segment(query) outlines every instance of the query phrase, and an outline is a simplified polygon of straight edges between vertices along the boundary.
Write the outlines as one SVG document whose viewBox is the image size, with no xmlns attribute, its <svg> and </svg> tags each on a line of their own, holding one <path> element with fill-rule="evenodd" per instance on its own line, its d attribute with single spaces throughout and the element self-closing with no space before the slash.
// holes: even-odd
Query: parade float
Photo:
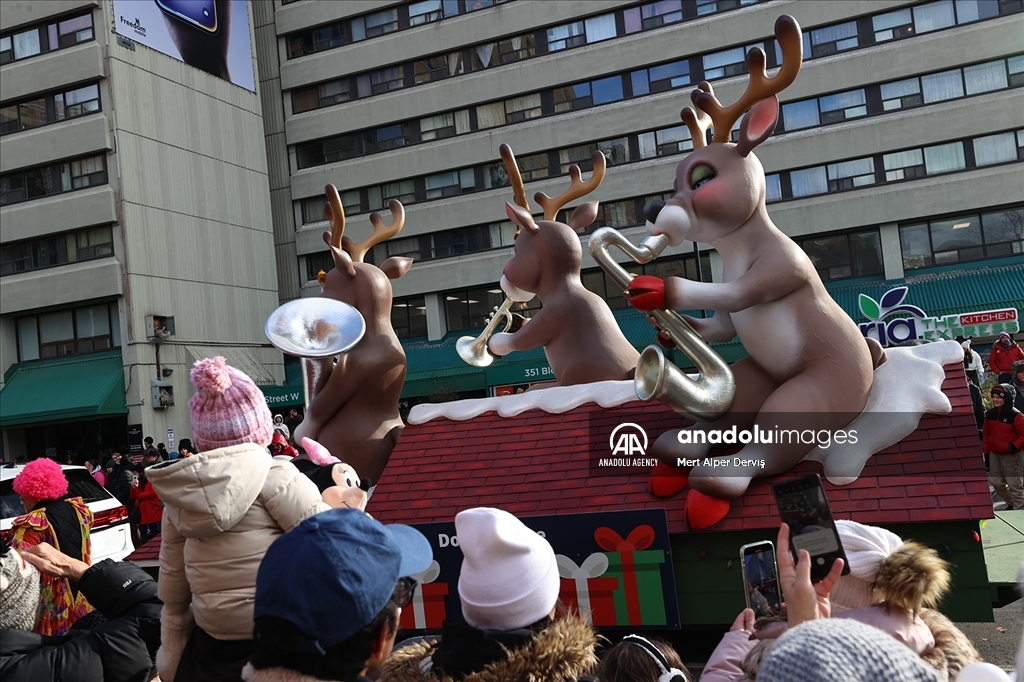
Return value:
<svg viewBox="0 0 1024 682">
<path fill-rule="evenodd" d="M 469 363 L 488 363 L 496 356 L 543 346 L 556 383 L 516 395 L 415 406 L 366 510 L 382 521 L 419 525 L 434 546 L 436 564 L 420 577 L 424 588 L 404 627 L 432 630 L 445 618 L 460 618 L 456 581 L 461 558 L 451 521 L 460 509 L 491 505 L 514 513 L 551 540 L 559 556 L 563 601 L 581 608 L 598 627 L 687 628 L 730 623 L 744 603 L 738 553 L 743 544 L 775 537 L 780 521 L 769 486 L 779 480 L 821 472 L 834 515 L 881 526 L 934 547 L 954 565 L 954 587 L 942 609 L 955 620 L 992 620 L 991 606 L 1008 596 L 989 583 L 980 529 L 993 510 L 959 344 L 949 341 L 901 347 L 859 328 L 829 296 L 804 252 L 772 224 L 765 206 L 764 171 L 751 150 L 772 134 L 778 115 L 778 93 L 798 76 L 802 53 L 801 31 L 793 18 L 781 17 L 775 27 L 784 63 L 772 78 L 766 74 L 764 53 L 755 48 L 746 57 L 751 84 L 739 101 L 725 108 L 703 82 L 681 116 L 693 133 L 696 149 L 678 165 L 675 197 L 646 209 L 649 236 L 636 246 L 606 227 L 589 237 L 589 251 L 637 308 L 647 313 L 656 339 L 623 378 L 620 336 L 579 284 L 579 236 L 597 207 L 579 205 L 565 224 L 554 220 L 560 208 L 597 187 L 604 170 L 599 158 L 588 182 L 573 168 L 570 189 L 556 200 L 538 193 L 544 219 L 535 219 L 509 148 L 501 149 L 515 197 L 505 212 L 519 229 L 514 252 L 501 280 L 508 298 L 479 337 L 461 340 L 458 353 Z M 612 254 L 612 246 L 637 263 L 650 262 L 667 246 L 685 240 L 712 244 L 724 260 L 724 282 L 634 279 Z M 728 341 L 738 336 L 748 357 L 728 366 L 707 342 Z M 509 310 L 536 294 L 544 304 L 525 325 L 509 321 Z M 690 357 L 698 372 L 686 374 L 671 363 L 673 345 Z M 713 309 L 713 316 L 699 321 L 671 309 Z M 781 433 L 808 434 L 783 441 Z"/>
</svg>

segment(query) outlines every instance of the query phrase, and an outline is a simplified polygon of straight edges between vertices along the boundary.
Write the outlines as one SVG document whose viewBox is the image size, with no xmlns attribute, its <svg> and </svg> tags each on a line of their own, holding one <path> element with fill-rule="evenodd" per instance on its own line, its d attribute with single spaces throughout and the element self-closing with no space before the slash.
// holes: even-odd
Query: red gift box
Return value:
<svg viewBox="0 0 1024 682">
<path fill-rule="evenodd" d="M 447 583 L 432 583 L 440 574 L 440 566 L 436 561 L 432 561 L 430 566 L 423 572 L 414 576 L 419 582 L 410 605 L 402 611 L 399 624 L 400 629 L 440 629 L 446 617 L 446 613 L 444 599 L 449 591 Z"/>
</svg>

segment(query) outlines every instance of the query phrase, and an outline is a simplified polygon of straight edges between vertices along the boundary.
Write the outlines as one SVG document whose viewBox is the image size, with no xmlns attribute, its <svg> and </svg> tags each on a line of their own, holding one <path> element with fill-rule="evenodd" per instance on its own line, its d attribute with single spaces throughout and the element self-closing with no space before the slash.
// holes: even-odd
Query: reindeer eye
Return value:
<svg viewBox="0 0 1024 682">
<path fill-rule="evenodd" d="M 715 177 L 715 171 L 706 165 L 700 164 L 691 171 L 690 178 L 691 188 L 696 189 Z"/>
</svg>

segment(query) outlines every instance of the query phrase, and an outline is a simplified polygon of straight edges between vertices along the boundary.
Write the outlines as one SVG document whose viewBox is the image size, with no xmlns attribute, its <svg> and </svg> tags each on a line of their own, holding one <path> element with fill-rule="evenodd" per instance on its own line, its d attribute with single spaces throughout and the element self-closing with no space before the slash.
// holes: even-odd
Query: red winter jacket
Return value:
<svg viewBox="0 0 1024 682">
<path fill-rule="evenodd" d="M 131 498 L 136 501 L 140 509 L 140 524 L 158 523 L 162 521 L 162 508 L 160 500 L 151 483 L 147 480 L 143 486 L 137 487 L 131 487 L 130 492 Z"/>
<path fill-rule="evenodd" d="M 994 344 L 989 359 L 989 365 L 992 371 L 998 374 L 1009 374 L 1011 371 L 1011 367 L 1014 362 L 1024 360 L 1024 352 L 1018 344 L 1012 343 L 1008 348 L 1004 348 L 998 344 Z"/>
<path fill-rule="evenodd" d="M 1004 416 L 1001 420 L 999 411 L 993 408 L 987 411 L 983 429 L 983 452 L 1001 455 L 1011 454 L 1007 446 L 1012 442 L 1016 452 L 1024 451 L 1024 413 L 1013 410 L 1012 421 Z"/>
</svg>

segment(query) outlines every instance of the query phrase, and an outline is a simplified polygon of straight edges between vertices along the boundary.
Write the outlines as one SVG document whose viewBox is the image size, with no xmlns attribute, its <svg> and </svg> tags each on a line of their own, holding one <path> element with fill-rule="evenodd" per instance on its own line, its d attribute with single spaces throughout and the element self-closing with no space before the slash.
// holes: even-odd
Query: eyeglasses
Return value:
<svg viewBox="0 0 1024 682">
<path fill-rule="evenodd" d="M 398 607 L 404 609 L 411 603 L 418 583 L 414 578 L 408 577 L 403 577 L 398 580 L 394 591 L 391 600 Z"/>
</svg>

